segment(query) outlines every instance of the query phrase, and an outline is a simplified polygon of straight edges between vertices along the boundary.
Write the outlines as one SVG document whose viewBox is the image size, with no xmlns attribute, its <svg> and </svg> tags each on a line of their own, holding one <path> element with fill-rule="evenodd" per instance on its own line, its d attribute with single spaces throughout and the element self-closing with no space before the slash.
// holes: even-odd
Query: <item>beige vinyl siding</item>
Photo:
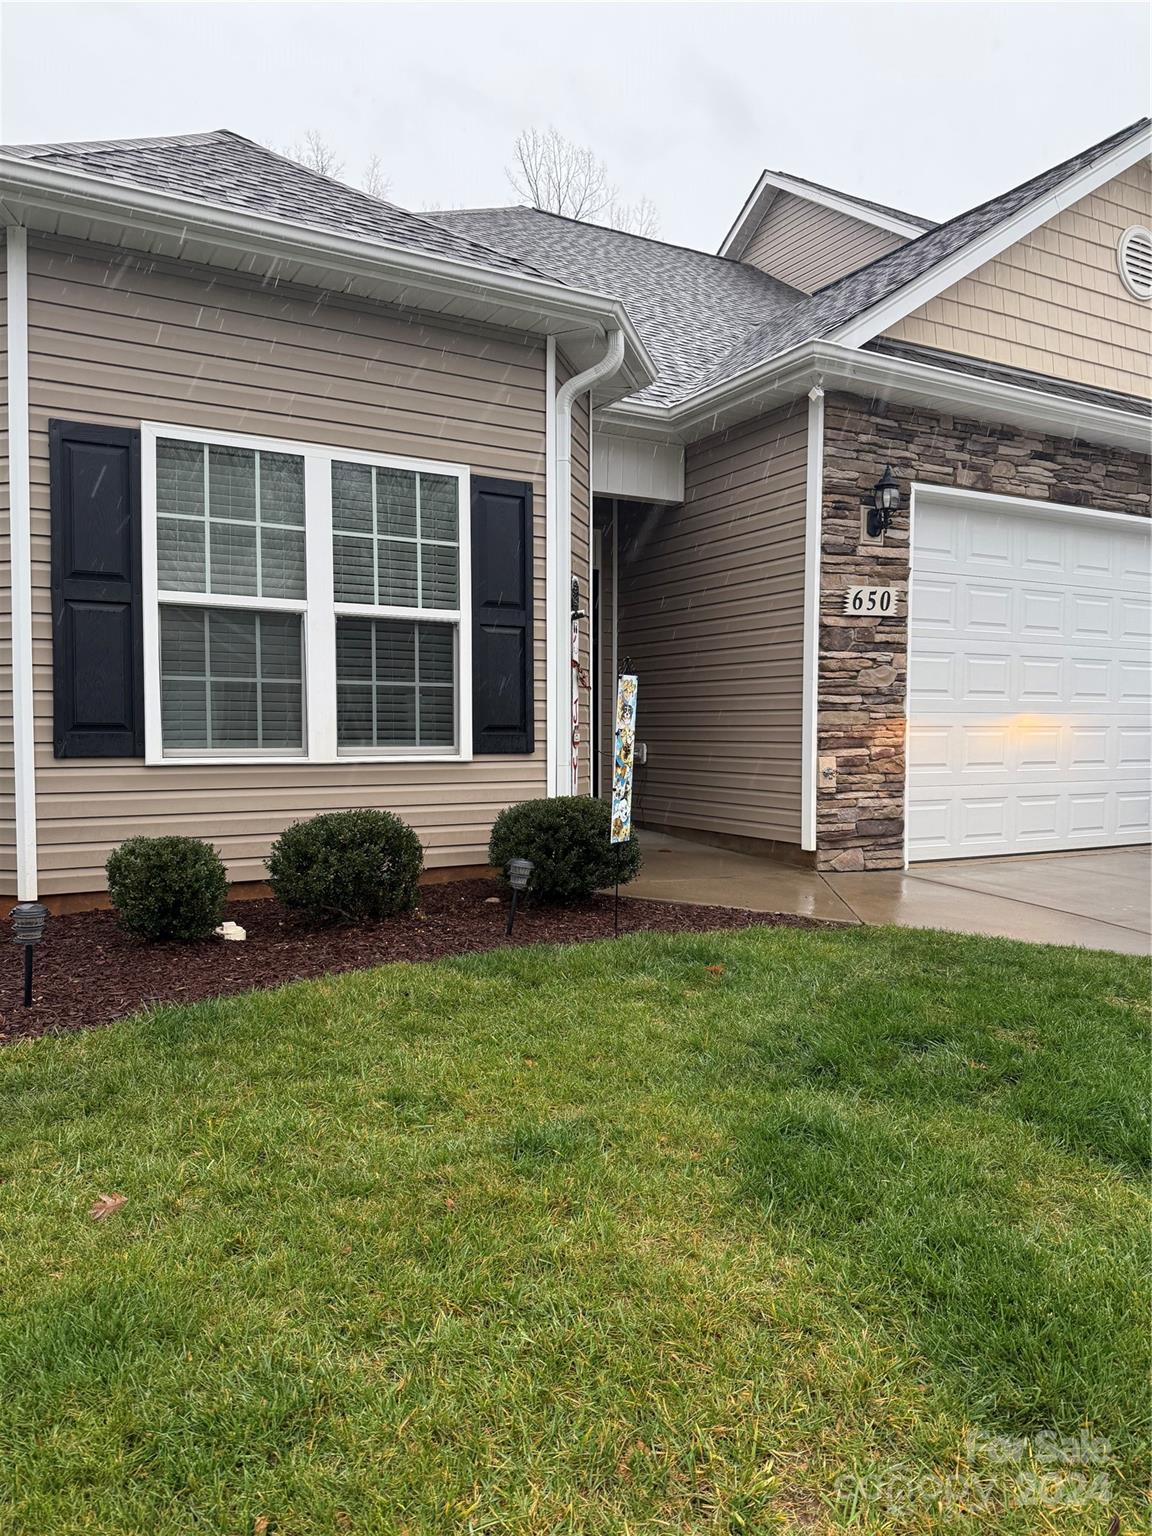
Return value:
<svg viewBox="0 0 1152 1536">
<path fill-rule="evenodd" d="M 639 678 L 637 733 L 649 751 L 647 765 L 636 772 L 636 817 L 644 824 L 799 843 L 801 831 L 802 656 L 807 412 L 804 401 L 702 440 L 687 449 L 685 502 L 682 506 L 629 510 L 621 518 L 618 651 L 629 655 Z"/>
<path fill-rule="evenodd" d="M 892 338 L 1143 397 L 1152 397 L 1152 305 L 1133 297 L 1122 282 L 1117 265 L 1117 244 L 1123 231 L 1134 224 L 1152 228 L 1152 169 L 1144 161 L 1067 209 L 886 332 Z"/>
<path fill-rule="evenodd" d="M 235 880 L 260 879 L 269 842 L 287 823 L 326 810 L 368 805 L 389 809 L 407 818 L 424 839 L 430 867 L 484 862 L 491 820 L 508 802 L 545 793 L 544 345 L 505 335 L 426 324 L 416 315 L 107 251 L 46 240 L 34 242 L 30 260 L 30 370 L 34 546 L 38 840 L 44 894 L 102 889 L 104 860 L 111 848 L 132 834 L 192 833 L 218 845 Z M 474 472 L 532 482 L 535 513 L 535 751 L 531 756 L 481 757 L 470 763 L 423 763 L 159 766 L 127 761 L 56 761 L 52 754 L 48 420 L 54 418 L 128 425 L 150 420 L 468 464 Z"/>
<path fill-rule="evenodd" d="M 8 437 L 7 267 L 5 241 L 0 236 L 0 895 L 16 895 L 12 698 L 11 572 Z"/>
<path fill-rule="evenodd" d="M 780 191 L 772 201 L 740 259 L 789 284 L 810 293 L 905 243 L 902 237 L 800 197 Z"/>
</svg>

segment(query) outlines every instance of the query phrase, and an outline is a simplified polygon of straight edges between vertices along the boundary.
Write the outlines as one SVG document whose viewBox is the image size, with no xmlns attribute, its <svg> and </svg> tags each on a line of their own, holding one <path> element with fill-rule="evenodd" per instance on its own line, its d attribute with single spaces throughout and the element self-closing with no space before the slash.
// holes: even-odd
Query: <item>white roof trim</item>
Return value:
<svg viewBox="0 0 1152 1536">
<path fill-rule="evenodd" d="M 718 254 L 738 260 L 778 192 L 785 192 L 857 220 L 909 239 L 914 239 L 928 232 L 924 227 L 862 205 L 850 197 L 815 188 L 782 174 L 765 171 L 722 244 Z"/>
<path fill-rule="evenodd" d="M 1049 220 L 1146 157 L 1152 145 L 1152 127 L 1148 128 L 1043 196 L 907 284 L 828 334 L 828 341 L 851 347 L 861 346 L 913 312 Z"/>
<path fill-rule="evenodd" d="M 1152 417 L 1116 407 L 1094 404 L 949 369 L 821 341 L 808 341 L 735 381 L 728 381 L 672 409 L 618 402 L 597 412 L 596 419 L 606 429 L 693 440 L 794 398 L 812 385 L 911 403 L 927 403 L 944 410 L 965 412 L 984 420 L 997 421 L 1147 453 L 1152 442 Z"/>
<path fill-rule="evenodd" d="M 234 248 L 301 260 L 321 259 L 335 271 L 407 279 L 411 290 L 419 286 L 468 298 L 483 298 L 551 320 L 557 330 L 589 325 L 622 330 L 627 342 L 627 375 L 639 389 L 652 382 L 659 372 L 621 300 L 605 294 L 358 237 L 342 235 L 174 193 L 160 193 L 131 184 L 110 181 L 0 153 L 0 222 L 21 225 L 20 205 L 121 221 L 190 240 L 206 238 Z"/>
</svg>

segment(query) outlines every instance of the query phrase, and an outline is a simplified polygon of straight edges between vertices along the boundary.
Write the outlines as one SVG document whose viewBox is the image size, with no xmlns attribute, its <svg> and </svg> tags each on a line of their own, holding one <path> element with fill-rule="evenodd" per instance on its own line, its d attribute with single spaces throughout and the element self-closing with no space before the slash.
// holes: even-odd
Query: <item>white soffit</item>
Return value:
<svg viewBox="0 0 1152 1536">
<path fill-rule="evenodd" d="M 677 442 L 665 442 L 594 430 L 592 442 L 593 494 L 652 502 L 681 503 L 684 498 L 684 446 Z"/>
</svg>

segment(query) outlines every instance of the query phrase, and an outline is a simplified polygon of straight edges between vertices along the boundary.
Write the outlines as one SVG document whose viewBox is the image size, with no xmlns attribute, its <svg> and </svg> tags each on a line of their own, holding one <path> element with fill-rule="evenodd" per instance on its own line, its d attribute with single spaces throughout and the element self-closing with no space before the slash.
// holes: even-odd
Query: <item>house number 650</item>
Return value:
<svg viewBox="0 0 1152 1536">
<path fill-rule="evenodd" d="M 845 598 L 843 613 L 860 616 L 892 616 L 897 610 L 898 595 L 897 589 L 891 586 L 855 586 L 849 588 Z"/>
</svg>

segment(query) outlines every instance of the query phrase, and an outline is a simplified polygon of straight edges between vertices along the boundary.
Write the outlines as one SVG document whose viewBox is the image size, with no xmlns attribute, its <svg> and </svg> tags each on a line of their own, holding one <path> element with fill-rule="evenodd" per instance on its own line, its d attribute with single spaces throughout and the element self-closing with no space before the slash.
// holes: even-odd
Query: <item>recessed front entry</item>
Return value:
<svg viewBox="0 0 1152 1536">
<path fill-rule="evenodd" d="M 1007 498 L 918 493 L 912 522 L 913 554 L 909 630 L 908 857 L 917 860 L 1147 843 L 1150 820 L 1150 530 L 1146 520 L 1071 510 L 1022 509 Z"/>
</svg>

